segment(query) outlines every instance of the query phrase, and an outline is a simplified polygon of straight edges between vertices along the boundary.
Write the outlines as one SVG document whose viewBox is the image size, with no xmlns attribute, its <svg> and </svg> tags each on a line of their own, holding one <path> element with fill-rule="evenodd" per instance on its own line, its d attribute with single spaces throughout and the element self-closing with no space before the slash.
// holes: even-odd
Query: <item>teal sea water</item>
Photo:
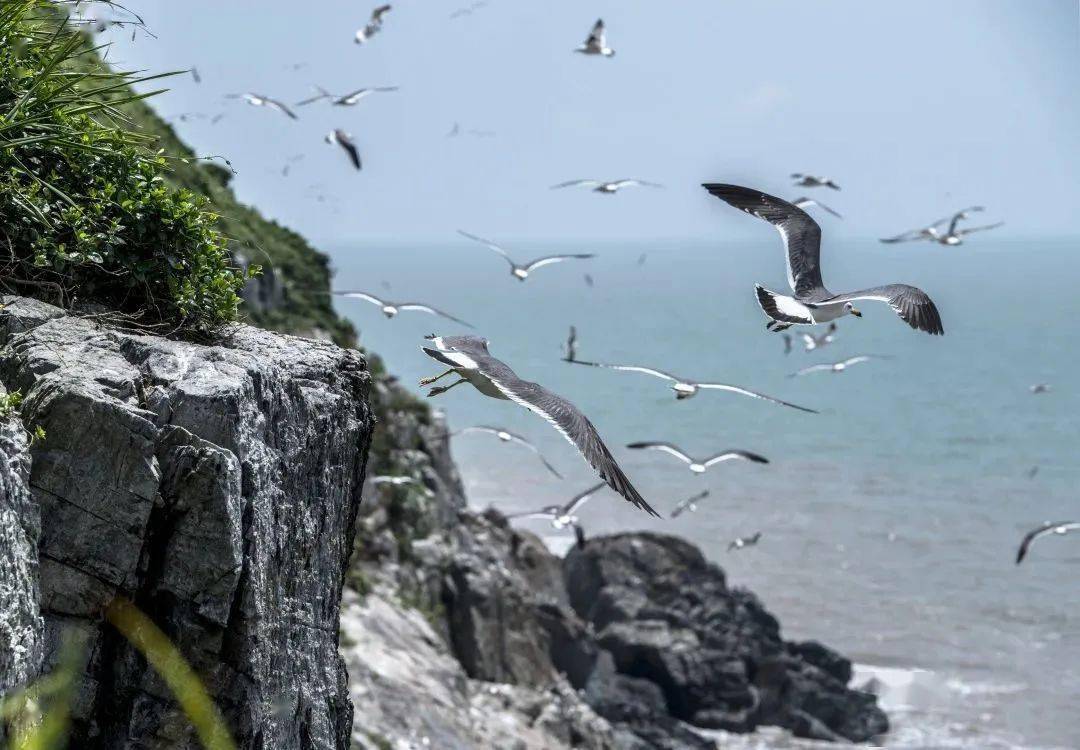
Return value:
<svg viewBox="0 0 1080 750">
<path fill-rule="evenodd" d="M 497 355 L 519 372 L 569 398 L 588 414 L 643 495 L 662 513 L 701 488 L 713 491 L 698 512 L 672 520 L 648 518 L 608 491 L 596 497 L 580 514 L 589 534 L 640 528 L 686 536 L 726 569 L 731 584 L 753 589 L 784 624 L 786 638 L 819 638 L 861 664 L 859 679 L 878 678 L 894 727 L 886 746 L 916 748 L 1080 748 L 1080 536 L 1042 540 L 1021 567 L 1012 562 L 1021 535 L 1039 522 L 1080 517 L 1080 401 L 1076 282 L 1080 275 L 1080 240 L 974 241 L 957 249 L 918 244 L 887 248 L 872 240 L 827 245 L 824 277 L 838 291 L 902 280 L 923 287 L 940 307 L 947 334 L 939 338 L 912 331 L 885 306 L 867 302 L 863 319 L 844 318 L 835 343 L 820 352 L 784 354 L 781 337 L 767 332 L 751 288 L 755 281 L 786 290 L 779 240 L 687 242 L 505 244 L 519 261 L 558 251 L 596 252 L 596 259 L 541 268 L 523 285 L 512 278 L 503 259 L 454 235 L 430 246 L 364 243 L 333 250 L 337 287 L 367 290 L 393 300 L 427 302 L 473 323 Z M 474 505 L 514 511 L 568 498 L 596 481 L 588 467 L 552 429 L 522 409 L 461 386 L 433 400 L 454 427 L 495 423 L 530 437 L 567 478 L 558 481 L 528 452 L 481 434 L 454 438 L 453 449 Z M 423 334 L 466 332 L 454 323 L 412 312 L 387 321 L 372 304 L 340 300 L 338 306 L 407 386 L 440 369 L 420 352 Z M 561 363 L 561 346 L 570 324 L 577 325 L 581 359 L 656 366 L 695 379 L 739 383 L 822 411 L 815 416 L 718 391 L 677 403 L 664 382 L 650 377 Z M 638 440 L 669 440 L 698 456 L 733 447 L 763 453 L 772 464 L 726 463 L 696 477 L 669 455 L 624 449 Z M 865 353 L 891 355 L 841 373 L 785 377 L 799 367 Z M 726 741 L 735 749 L 806 746 L 773 733 Z M 761 530 L 759 547 L 728 554 L 729 540 Z M 1051 393 L 1032 396 L 1029 385 L 1050 382 Z"/>
</svg>

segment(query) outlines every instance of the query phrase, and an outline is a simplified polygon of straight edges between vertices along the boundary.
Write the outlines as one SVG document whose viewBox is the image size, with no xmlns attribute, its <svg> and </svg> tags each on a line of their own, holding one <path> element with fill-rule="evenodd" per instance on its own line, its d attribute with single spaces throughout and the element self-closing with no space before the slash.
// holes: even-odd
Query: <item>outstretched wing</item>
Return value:
<svg viewBox="0 0 1080 750">
<path fill-rule="evenodd" d="M 595 367 L 648 374 L 659 378 L 674 382 L 679 382 L 678 378 L 666 372 L 651 368 L 640 366 L 600 363 L 577 360 L 573 363 Z"/>
<path fill-rule="evenodd" d="M 385 306 L 386 302 L 371 294 L 360 291 L 332 291 L 331 294 L 335 296 L 339 296 L 354 299 L 358 299 L 370 302 L 381 307 Z"/>
<path fill-rule="evenodd" d="M 590 179 L 579 179 L 577 180 L 572 180 L 554 185 L 549 189 L 558 189 L 576 186 L 584 186 L 595 187 L 601 185 L 601 181 Z"/>
<path fill-rule="evenodd" d="M 769 402 L 810 413 L 818 413 L 816 410 L 798 405 L 758 392 L 737 386 L 717 383 L 700 383 L 696 384 L 699 389 L 712 389 L 728 391 L 753 398 L 764 400 Z"/>
<path fill-rule="evenodd" d="M 383 16 L 393 8 L 390 4 L 385 4 L 375 8 L 371 15 L 371 22 L 375 24 L 381 24 Z"/>
<path fill-rule="evenodd" d="M 473 235 L 462 230 L 457 230 L 459 234 L 469 239 L 484 245 L 497 253 L 505 259 L 510 265 L 512 269 L 517 267 L 506 251 L 501 247 L 490 241 L 475 235 Z"/>
<path fill-rule="evenodd" d="M 927 236 L 924 229 L 917 229 L 902 233 L 902 234 L 887 238 L 879 238 L 880 243 L 893 244 L 925 239 Z"/>
<path fill-rule="evenodd" d="M 833 368 L 833 365 L 829 364 L 816 364 L 801 369 L 788 375 L 789 378 L 793 377 L 802 376 L 814 372 L 829 370 L 830 372 Z"/>
<path fill-rule="evenodd" d="M 530 261 L 523 269 L 528 272 L 544 266 L 569 260 L 578 259 L 589 259 L 596 256 L 593 254 L 567 254 L 563 255 L 547 256 Z"/>
<path fill-rule="evenodd" d="M 277 100 L 269 98 L 264 98 L 267 105 L 280 111 L 292 119 L 298 119 L 298 116 L 288 107 L 283 103 Z"/>
<path fill-rule="evenodd" d="M 636 442 L 627 445 L 627 448 L 634 449 L 658 450 L 672 455 L 688 464 L 693 463 L 693 459 L 687 455 L 676 446 L 670 443 L 664 442 Z"/>
<path fill-rule="evenodd" d="M 475 328 L 472 325 L 447 313 L 427 305 L 416 303 L 402 303 L 395 306 L 401 311 L 412 310 L 424 312 L 445 318 L 458 323 L 469 328 Z"/>
<path fill-rule="evenodd" d="M 758 454 L 742 450 L 726 450 L 707 459 L 702 463 L 707 467 L 729 460 L 744 460 L 759 463 L 769 463 L 768 459 Z"/>
<path fill-rule="evenodd" d="M 820 268 L 820 249 L 821 233 L 819 225 L 803 210 L 788 202 L 757 190 L 733 185 L 708 183 L 703 185 L 708 192 L 736 208 L 769 222 L 778 230 L 783 239 L 787 254 L 788 283 L 798 297 L 815 299 L 830 296 L 823 286 Z"/>
<path fill-rule="evenodd" d="M 643 186 L 657 188 L 663 188 L 661 184 L 633 178 L 628 178 L 615 181 L 610 183 L 613 188 L 617 189 L 628 186 Z"/>
<path fill-rule="evenodd" d="M 960 236 L 964 236 L 976 232 L 994 229 L 1004 225 L 1004 221 L 986 225 L 958 230 L 956 234 Z"/>
<path fill-rule="evenodd" d="M 830 302 L 845 302 L 864 299 L 887 302 L 898 315 L 914 329 L 921 330 L 933 335 L 940 335 L 944 333 L 941 317 L 934 303 L 926 293 L 915 287 L 903 284 L 892 284 L 835 296 Z"/>
<path fill-rule="evenodd" d="M 1080 522 L 1067 522 L 1061 522 L 1047 523 L 1027 533 L 1023 539 L 1017 553 L 1016 564 L 1019 564 L 1026 556 L 1030 546 L 1035 540 L 1045 535 L 1053 533 L 1063 534 L 1072 531 L 1080 529 Z"/>
<path fill-rule="evenodd" d="M 575 511 L 591 498 L 594 494 L 606 486 L 606 482 L 601 482 L 591 487 L 573 498 L 562 508 L 562 512 L 567 515 L 571 514 Z"/>
<path fill-rule="evenodd" d="M 958 211 L 954 214 L 949 221 L 949 226 L 948 233 L 951 235 L 957 232 L 959 222 L 967 219 L 970 212 L 981 212 L 985 208 L 981 206 L 971 206 Z M 945 222 L 940 221 L 931 226 L 937 226 Z"/>
<path fill-rule="evenodd" d="M 602 19 L 598 19 L 594 25 L 586 41 L 586 45 L 601 48 L 605 47 L 605 26 Z"/>
</svg>

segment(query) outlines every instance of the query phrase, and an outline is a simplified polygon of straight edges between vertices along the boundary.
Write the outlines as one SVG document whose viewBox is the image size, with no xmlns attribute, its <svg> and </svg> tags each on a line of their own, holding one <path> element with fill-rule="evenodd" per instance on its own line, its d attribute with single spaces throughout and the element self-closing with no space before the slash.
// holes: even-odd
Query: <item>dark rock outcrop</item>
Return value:
<svg viewBox="0 0 1080 750">
<path fill-rule="evenodd" d="M 72 746 L 83 748 L 197 747 L 192 731 L 161 680 L 117 631 L 102 621 L 102 609 L 119 594 L 133 601 L 169 635 L 202 678 L 242 748 L 347 748 L 352 716 L 338 644 L 339 599 L 352 542 L 373 418 L 367 403 L 370 380 L 363 357 L 335 346 L 237 326 L 219 346 L 203 346 L 117 331 L 30 300 L 7 298 L 0 314 L 0 381 L 23 394 L 22 426 L 46 431 L 29 449 L 28 474 L 34 508 L 10 488 L 12 458 L 25 459 L 26 449 L 0 439 L 1 535 L 11 532 L 11 507 L 26 538 L 37 532 L 34 510 L 40 508 L 40 610 L 44 628 L 17 616 L 45 644 L 34 670 L 49 671 L 64 632 L 79 633 L 88 650 L 73 718 Z M 12 546 L 19 569 L 21 596 L 34 594 L 32 545 Z M 0 658 L 0 687 L 25 679 L 8 652 Z"/>
</svg>

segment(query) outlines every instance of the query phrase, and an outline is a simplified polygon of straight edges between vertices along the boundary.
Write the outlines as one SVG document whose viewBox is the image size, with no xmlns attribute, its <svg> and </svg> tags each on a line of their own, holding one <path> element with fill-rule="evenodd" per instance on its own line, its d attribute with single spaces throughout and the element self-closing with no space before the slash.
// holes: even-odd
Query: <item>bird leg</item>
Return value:
<svg viewBox="0 0 1080 750">
<path fill-rule="evenodd" d="M 427 397 L 433 397 L 441 394 L 460 384 L 468 382 L 466 379 L 462 378 L 448 386 L 442 387 L 434 387 L 427 393 Z"/>
<path fill-rule="evenodd" d="M 419 385 L 423 386 L 431 384 L 444 377 L 455 372 L 455 369 L 448 369 L 448 370 L 436 376 L 423 378 L 419 381 Z"/>
</svg>

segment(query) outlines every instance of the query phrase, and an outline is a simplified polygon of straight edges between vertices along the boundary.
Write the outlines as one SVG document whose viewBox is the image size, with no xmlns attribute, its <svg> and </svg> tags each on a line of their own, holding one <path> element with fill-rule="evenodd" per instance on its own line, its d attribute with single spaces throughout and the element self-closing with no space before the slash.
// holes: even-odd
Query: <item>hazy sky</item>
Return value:
<svg viewBox="0 0 1080 750">
<path fill-rule="evenodd" d="M 732 181 L 797 198 L 786 175 L 796 170 L 835 177 L 844 190 L 813 192 L 846 216 L 844 223 L 822 216 L 826 232 L 865 238 L 895 233 L 971 203 L 984 203 L 987 220 L 1007 220 L 1000 237 L 1073 234 L 1080 197 L 1080 18 L 1076 0 L 956 0 L 760 2 L 724 0 L 678 0 L 668 3 L 621 0 L 493 0 L 468 17 L 448 19 L 466 0 L 398 0 L 385 20 L 383 32 L 363 47 L 351 41 L 375 2 L 189 1 L 130 0 L 158 38 L 114 32 L 113 60 L 151 71 L 198 66 L 204 82 L 178 77 L 155 103 L 161 113 L 226 113 L 216 126 L 200 119 L 176 125 L 199 152 L 226 155 L 239 173 L 234 182 L 242 199 L 321 242 L 341 244 L 386 239 L 444 239 L 459 227 L 496 239 L 707 238 L 722 232 L 761 233 L 697 187 L 703 181 Z M 369 98 L 354 108 L 302 107 L 298 121 L 223 96 L 251 90 L 293 102 L 307 96 L 313 83 L 339 93 L 364 86 L 399 85 L 401 91 Z M 633 176 L 664 183 L 666 190 L 635 189 L 611 196 L 548 187 L 571 178 Z M 590 58 L 572 53 L 599 15 L 607 22 L 613 59 Z M 334 126 L 354 133 L 366 164 L 359 174 L 321 138 Z M 464 129 L 494 131 L 494 137 L 445 137 L 455 121 Z M 305 154 L 281 177 L 287 156 Z"/>
</svg>

